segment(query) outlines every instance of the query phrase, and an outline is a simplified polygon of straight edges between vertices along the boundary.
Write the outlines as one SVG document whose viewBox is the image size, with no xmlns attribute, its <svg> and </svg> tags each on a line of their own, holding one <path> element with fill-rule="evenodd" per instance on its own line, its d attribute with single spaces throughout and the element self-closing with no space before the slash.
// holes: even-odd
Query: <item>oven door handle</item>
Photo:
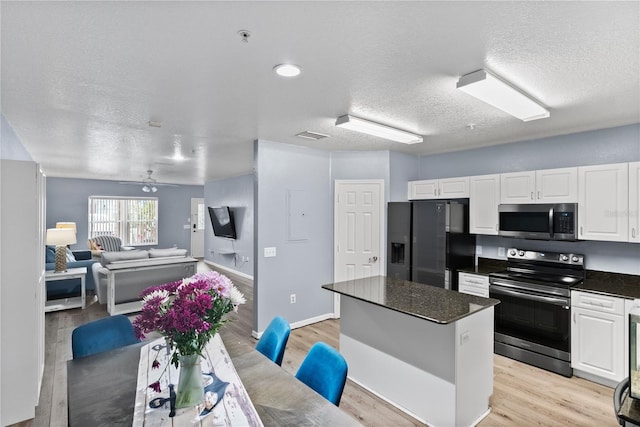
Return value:
<svg viewBox="0 0 640 427">
<path fill-rule="evenodd" d="M 509 289 L 499 286 L 492 284 L 490 287 L 490 293 L 500 294 L 505 295 L 512 296 L 534 301 L 548 303 L 555 305 L 570 307 L 570 303 L 568 299 L 564 298 L 559 298 L 533 294 L 519 290 L 515 290 Z"/>
</svg>

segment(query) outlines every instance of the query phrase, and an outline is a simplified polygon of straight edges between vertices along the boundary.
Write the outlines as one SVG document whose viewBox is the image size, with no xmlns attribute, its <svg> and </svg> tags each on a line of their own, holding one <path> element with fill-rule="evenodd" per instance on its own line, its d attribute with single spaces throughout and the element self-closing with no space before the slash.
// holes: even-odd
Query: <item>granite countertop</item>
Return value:
<svg viewBox="0 0 640 427">
<path fill-rule="evenodd" d="M 572 287 L 572 290 L 591 292 L 630 299 L 640 298 L 640 276 L 636 275 L 587 270 L 586 278 L 584 282 L 578 286 Z"/>
<path fill-rule="evenodd" d="M 375 276 L 365 278 L 323 285 L 322 288 L 347 296 L 351 297 L 436 323 L 445 324 L 452 323 L 473 313 L 499 304 L 499 300 L 474 296 L 437 287 L 404 280 L 395 279 L 384 276 Z"/>
<path fill-rule="evenodd" d="M 507 268 L 507 264 L 506 260 L 502 260 L 485 258 L 478 258 L 478 265 L 465 268 L 462 268 L 458 270 L 463 272 L 483 275 L 487 275 L 491 273 L 504 270 Z"/>
</svg>

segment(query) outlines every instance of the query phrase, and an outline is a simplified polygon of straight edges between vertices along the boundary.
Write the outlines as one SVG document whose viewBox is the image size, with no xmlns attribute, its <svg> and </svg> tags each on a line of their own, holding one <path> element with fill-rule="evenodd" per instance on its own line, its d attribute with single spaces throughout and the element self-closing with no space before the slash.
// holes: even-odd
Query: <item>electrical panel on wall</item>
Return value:
<svg viewBox="0 0 640 427">
<path fill-rule="evenodd" d="M 309 216 L 308 201 L 307 193 L 303 190 L 287 190 L 287 225 L 288 233 L 287 240 L 292 241 L 304 241 L 308 239 Z"/>
</svg>

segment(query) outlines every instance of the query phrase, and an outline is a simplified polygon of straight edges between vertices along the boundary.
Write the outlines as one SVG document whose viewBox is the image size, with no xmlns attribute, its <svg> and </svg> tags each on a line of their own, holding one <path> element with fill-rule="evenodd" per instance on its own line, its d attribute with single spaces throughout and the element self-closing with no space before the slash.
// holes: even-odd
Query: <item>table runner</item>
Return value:
<svg viewBox="0 0 640 427">
<path fill-rule="evenodd" d="M 153 398 L 169 398 L 169 384 L 178 385 L 179 369 L 170 364 L 171 353 L 167 351 L 166 339 L 161 338 L 144 345 L 141 349 L 136 392 L 133 426 L 137 427 L 148 426 L 254 426 L 259 427 L 263 425 L 240 379 L 220 337 L 217 333 L 204 348 L 201 366 L 203 373 L 203 385 L 206 391 L 210 391 L 205 397 L 205 401 L 216 405 L 211 409 L 207 409 L 204 404 L 189 408 L 177 409 L 174 417 L 169 417 L 170 407 L 168 402 L 160 408 L 150 408 L 149 403 Z M 160 381 L 161 392 L 157 393 L 148 386 L 156 381 Z M 161 365 L 157 368 L 151 367 L 155 359 Z"/>
</svg>

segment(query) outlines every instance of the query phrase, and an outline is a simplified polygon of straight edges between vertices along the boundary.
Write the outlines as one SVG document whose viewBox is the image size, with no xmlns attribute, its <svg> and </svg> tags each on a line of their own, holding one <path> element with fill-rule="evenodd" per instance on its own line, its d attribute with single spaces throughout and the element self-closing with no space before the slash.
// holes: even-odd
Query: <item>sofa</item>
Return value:
<svg viewBox="0 0 640 427">
<path fill-rule="evenodd" d="M 85 288 L 87 292 L 95 292 L 96 289 L 94 277 L 92 273 L 92 265 L 98 261 L 93 259 L 91 251 L 86 250 L 78 251 L 71 251 L 67 249 L 67 269 L 87 267 L 87 272 L 85 280 Z M 58 280 L 47 283 L 47 299 L 55 299 L 62 298 L 69 295 L 80 295 L 81 283 L 79 279 L 70 279 L 66 280 Z M 45 252 L 45 270 L 55 270 L 55 246 L 47 246 Z"/>
<path fill-rule="evenodd" d="M 188 256 L 186 249 L 169 248 L 165 249 L 135 250 L 111 252 L 102 252 L 99 263 L 93 264 L 92 271 L 96 285 L 98 300 L 99 304 L 107 304 L 107 310 L 110 315 L 140 311 L 141 307 L 140 293 L 148 287 L 162 284 L 183 279 L 196 273 L 197 259 Z"/>
</svg>

